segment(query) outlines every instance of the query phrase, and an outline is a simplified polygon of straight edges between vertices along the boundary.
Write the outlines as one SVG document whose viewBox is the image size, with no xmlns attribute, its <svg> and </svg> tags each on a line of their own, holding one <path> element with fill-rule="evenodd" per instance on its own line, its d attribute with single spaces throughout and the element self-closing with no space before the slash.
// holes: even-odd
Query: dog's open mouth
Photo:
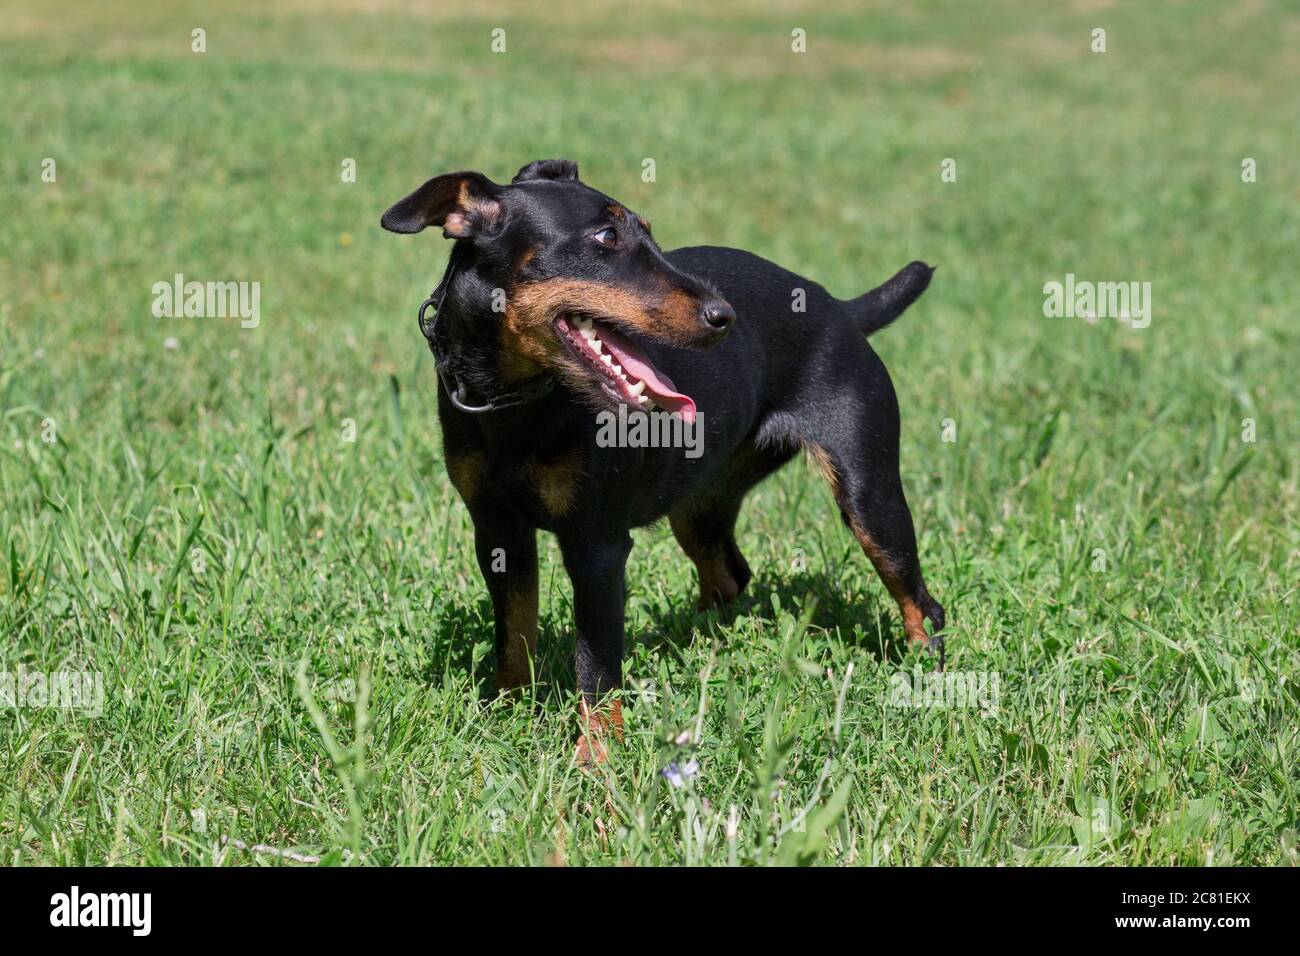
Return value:
<svg viewBox="0 0 1300 956">
<path fill-rule="evenodd" d="M 677 391 L 671 380 L 657 370 L 639 347 L 602 321 L 574 313 L 566 313 L 555 319 L 554 325 L 559 336 L 573 354 L 597 373 L 602 389 L 617 401 L 646 410 L 656 406 L 669 413 L 680 414 L 684 422 L 694 422 L 697 407 L 691 398 Z"/>
</svg>

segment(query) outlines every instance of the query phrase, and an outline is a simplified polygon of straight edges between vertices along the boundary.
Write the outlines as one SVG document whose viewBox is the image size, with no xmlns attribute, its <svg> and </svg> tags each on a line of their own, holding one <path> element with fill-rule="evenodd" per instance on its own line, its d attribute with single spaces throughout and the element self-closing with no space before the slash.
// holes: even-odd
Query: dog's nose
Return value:
<svg viewBox="0 0 1300 956">
<path fill-rule="evenodd" d="M 735 313 L 730 304 L 722 300 L 716 300 L 705 305 L 701 313 L 704 323 L 717 332 L 725 332 L 735 320 Z"/>
</svg>

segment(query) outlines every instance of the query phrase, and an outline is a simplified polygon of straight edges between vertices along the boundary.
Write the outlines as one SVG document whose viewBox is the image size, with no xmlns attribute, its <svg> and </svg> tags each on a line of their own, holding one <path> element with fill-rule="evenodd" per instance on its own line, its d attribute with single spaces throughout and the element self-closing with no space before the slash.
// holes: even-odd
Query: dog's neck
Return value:
<svg viewBox="0 0 1300 956">
<path fill-rule="evenodd" d="M 456 377 L 475 401 L 499 394 L 509 387 L 499 374 L 501 314 L 492 309 L 495 289 L 477 270 L 477 254 L 471 242 L 461 240 L 456 243 L 440 286 L 441 299 L 438 305 L 438 332 L 441 350 L 450 358 Z"/>
</svg>

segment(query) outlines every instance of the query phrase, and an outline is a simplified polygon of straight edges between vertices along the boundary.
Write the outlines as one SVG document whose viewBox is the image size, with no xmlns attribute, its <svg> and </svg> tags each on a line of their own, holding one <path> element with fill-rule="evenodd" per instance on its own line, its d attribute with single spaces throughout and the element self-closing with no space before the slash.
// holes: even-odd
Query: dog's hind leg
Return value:
<svg viewBox="0 0 1300 956">
<path fill-rule="evenodd" d="M 936 652 L 940 671 L 945 665 L 944 634 L 945 610 L 930 594 L 924 581 L 918 556 L 913 523 L 896 469 L 882 468 L 858 455 L 856 465 L 845 465 L 845 451 L 833 451 L 819 445 L 810 445 L 808 450 L 830 484 L 841 511 L 842 518 L 862 547 L 900 610 L 908 638 Z M 928 619 L 933 633 L 927 634 L 924 623 Z"/>
<path fill-rule="evenodd" d="M 700 592 L 697 608 L 703 611 L 733 602 L 747 585 L 751 577 L 751 571 L 735 541 L 734 530 L 742 499 L 737 497 L 696 512 L 688 503 L 670 513 L 669 521 L 676 540 L 697 568 Z"/>
<path fill-rule="evenodd" d="M 832 489 L 844 521 L 863 548 L 901 612 L 907 637 L 938 653 L 939 670 L 945 665 L 944 635 L 945 611 L 930 594 L 922 576 L 912 518 L 902 487 L 898 467 L 899 417 L 893 390 L 882 367 L 854 387 L 856 394 L 843 396 L 836 408 L 844 413 L 818 418 L 803 439 L 803 444 Z M 925 623 L 928 619 L 933 632 L 926 634 Z"/>
<path fill-rule="evenodd" d="M 700 593 L 697 609 L 706 610 L 730 603 L 744 590 L 751 578 L 751 571 L 735 540 L 735 526 L 744 497 L 750 489 L 786 462 L 795 452 L 759 448 L 750 441 L 735 450 L 725 472 L 707 495 L 682 502 L 669 513 L 670 525 L 679 544 L 695 565 L 699 579 Z"/>
</svg>

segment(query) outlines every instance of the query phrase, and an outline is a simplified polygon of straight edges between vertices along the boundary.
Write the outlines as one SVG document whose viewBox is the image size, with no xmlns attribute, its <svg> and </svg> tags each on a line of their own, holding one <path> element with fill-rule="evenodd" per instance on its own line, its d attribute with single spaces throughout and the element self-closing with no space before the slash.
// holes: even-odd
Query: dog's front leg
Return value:
<svg viewBox="0 0 1300 956">
<path fill-rule="evenodd" d="M 511 692 L 530 684 L 534 673 L 538 630 L 538 588 L 536 530 L 521 518 L 505 512 L 475 509 L 470 512 L 474 521 L 476 556 L 493 604 L 495 624 L 496 674 L 498 692 Z"/>
<path fill-rule="evenodd" d="M 603 697 L 621 686 L 625 633 L 625 565 L 633 542 L 625 532 L 618 536 L 565 535 L 559 539 L 565 565 L 573 586 L 573 603 L 576 627 L 576 673 L 583 730 L 577 744 L 579 762 L 585 764 L 600 763 L 608 752 L 603 738 L 610 736 L 621 740 L 623 726 L 620 702 L 616 700 L 604 701 Z"/>
</svg>

